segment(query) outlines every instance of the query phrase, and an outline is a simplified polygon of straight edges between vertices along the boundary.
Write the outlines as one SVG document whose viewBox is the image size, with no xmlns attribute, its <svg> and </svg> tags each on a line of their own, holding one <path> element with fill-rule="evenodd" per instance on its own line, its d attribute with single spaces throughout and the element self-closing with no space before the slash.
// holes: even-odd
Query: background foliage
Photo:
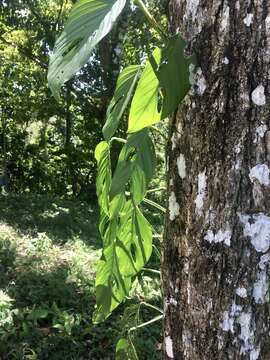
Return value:
<svg viewBox="0 0 270 360">
<path fill-rule="evenodd" d="M 66 0 L 20 0 L 8 1 L 0 0 L 0 60 L 1 64 L 0 85 L 1 112 L 0 137 L 2 173 L 7 172 L 10 179 L 10 190 L 18 192 L 31 192 L 90 197 L 94 197 L 95 170 L 94 149 L 102 137 L 101 129 L 104 124 L 107 106 L 112 96 L 116 81 L 120 68 L 128 63 L 138 63 L 155 39 L 155 35 L 150 30 L 138 10 L 132 11 L 128 6 L 113 30 L 94 51 L 89 62 L 72 81 L 65 86 L 61 102 L 57 103 L 49 91 L 46 79 L 49 59 L 56 38 L 62 30 L 64 22 L 74 1 Z M 162 4 L 156 1 L 150 1 L 150 6 L 160 19 L 164 16 Z M 125 128 L 124 121 L 119 130 L 120 135 Z"/>
<path fill-rule="evenodd" d="M 126 336 L 130 326 L 144 322 L 155 316 L 156 312 L 139 304 L 144 301 L 160 306 L 159 276 L 145 273 L 143 285 L 139 280 L 134 285 L 123 316 L 121 306 L 114 316 L 101 325 L 92 325 L 91 321 L 94 308 L 94 279 L 97 260 L 100 255 L 101 242 L 97 229 L 98 213 L 95 194 L 96 162 L 94 155 L 95 146 L 101 141 L 107 107 L 113 95 L 117 77 L 121 69 L 129 64 L 139 64 L 160 40 L 136 7 L 127 6 L 113 30 L 95 49 L 88 63 L 63 89 L 60 103 L 56 102 L 48 89 L 47 80 L 48 62 L 56 39 L 63 29 L 63 25 L 74 2 L 70 0 L 0 0 L 0 104 L 1 108 L 0 125 L 0 181 L 7 191 L 0 200 L 0 359 L 114 359 L 115 344 L 121 336 Z M 139 329 L 131 334 L 131 338 L 140 359 L 159 359 L 160 333 L 160 322 L 154 326 Z M 164 187 L 164 138 L 157 133 L 152 133 L 157 149 L 157 175 L 150 187 Z M 166 25 L 166 1 L 150 0 L 148 6 L 157 21 Z M 154 226 L 154 234 L 160 234 L 162 221 L 160 213 L 147 204 L 143 204 L 143 211 Z M 126 113 L 115 135 L 122 136 L 127 130 L 128 119 Z M 120 149 L 120 145 L 115 143 L 111 153 L 113 170 L 115 168 Z M 156 251 L 150 261 L 150 268 L 159 269 L 159 260 Z M 164 202 L 164 194 L 160 192 L 149 195 L 152 200 Z M 158 252 L 159 240 L 154 238 L 154 244 Z M 166 134 L 166 123 L 161 131 Z"/>
</svg>

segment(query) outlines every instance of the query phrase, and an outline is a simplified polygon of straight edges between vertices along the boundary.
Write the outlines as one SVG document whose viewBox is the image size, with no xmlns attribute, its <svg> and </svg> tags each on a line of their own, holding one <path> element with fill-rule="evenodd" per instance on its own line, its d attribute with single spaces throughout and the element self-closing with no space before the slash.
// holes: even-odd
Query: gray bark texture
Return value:
<svg viewBox="0 0 270 360">
<path fill-rule="evenodd" d="M 170 19 L 172 33 L 179 32 L 187 40 L 188 50 L 197 53 L 199 67 L 191 72 L 192 89 L 179 109 L 171 124 L 171 139 L 168 151 L 169 174 L 168 181 L 168 211 L 165 234 L 162 265 L 165 302 L 164 339 L 164 359 L 191 360 L 224 360 L 228 359 L 247 360 L 270 360 L 269 272 L 270 266 L 270 184 L 269 176 L 270 154 L 270 8 L 270 0 L 170 0 Z"/>
</svg>

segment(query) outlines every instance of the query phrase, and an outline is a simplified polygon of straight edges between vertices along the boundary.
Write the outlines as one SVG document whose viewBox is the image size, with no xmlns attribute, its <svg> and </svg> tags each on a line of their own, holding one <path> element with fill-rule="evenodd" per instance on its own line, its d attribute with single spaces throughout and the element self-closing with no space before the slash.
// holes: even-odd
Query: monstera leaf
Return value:
<svg viewBox="0 0 270 360">
<path fill-rule="evenodd" d="M 95 157 L 97 161 L 98 169 L 97 177 L 96 182 L 97 195 L 99 203 L 100 208 L 104 213 L 109 214 L 109 192 L 111 184 L 111 170 L 110 149 L 108 143 L 103 141 L 98 144 L 95 150 Z"/>
<path fill-rule="evenodd" d="M 95 323 L 99 323 L 108 317 L 111 313 L 123 300 L 128 294 L 131 286 L 131 277 L 124 277 L 120 272 L 118 263 L 118 259 L 116 253 L 116 246 L 115 242 L 113 242 L 103 250 L 103 255 L 97 266 L 96 281 L 96 310 L 94 314 L 93 320 Z M 113 230 L 111 234 L 113 236 Z"/>
<path fill-rule="evenodd" d="M 141 131 L 130 135 L 120 154 L 116 169 L 113 175 L 110 192 L 110 197 L 111 199 L 118 194 L 124 192 L 127 184 L 131 180 L 131 191 L 135 204 L 139 204 L 144 197 L 149 183 L 154 174 L 156 163 L 155 149 L 151 139 L 148 133 L 148 129 L 144 129 Z"/>
<path fill-rule="evenodd" d="M 113 25 L 125 6 L 126 0 L 79 0 L 72 9 L 63 32 L 57 40 L 50 60 L 48 76 L 49 85 L 55 97 L 59 100 L 59 92 L 62 85 L 67 81 L 87 63 L 93 49 L 110 31 Z"/>
<path fill-rule="evenodd" d="M 134 206 L 130 199 L 126 204 L 119 219 L 115 218 L 108 222 L 103 238 L 103 254 L 101 259 L 98 264 L 96 276 L 96 304 L 97 308 L 94 315 L 94 322 L 97 323 L 107 318 L 111 313 L 124 299 L 128 295 L 132 282 L 133 277 L 138 273 L 150 258 L 152 251 L 152 231 L 150 225 L 138 208 Z"/>
</svg>

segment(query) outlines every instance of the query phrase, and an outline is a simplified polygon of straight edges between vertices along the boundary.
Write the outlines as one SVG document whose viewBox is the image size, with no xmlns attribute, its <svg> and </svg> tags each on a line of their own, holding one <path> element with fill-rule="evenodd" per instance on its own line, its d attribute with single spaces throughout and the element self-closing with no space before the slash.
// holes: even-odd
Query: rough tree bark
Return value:
<svg viewBox="0 0 270 360">
<path fill-rule="evenodd" d="M 192 89 L 172 121 L 170 146 L 168 155 L 169 161 L 169 210 L 165 234 L 163 257 L 163 277 L 165 300 L 164 344 L 164 359 L 204 360 L 227 359 L 270 360 L 270 338 L 269 297 L 268 293 L 270 262 L 270 183 L 269 179 L 270 145 L 270 88 L 269 84 L 270 70 L 270 0 L 172 0 L 170 4 L 171 23 L 172 31 L 181 33 L 198 57 L 200 67 L 191 74 Z"/>
</svg>

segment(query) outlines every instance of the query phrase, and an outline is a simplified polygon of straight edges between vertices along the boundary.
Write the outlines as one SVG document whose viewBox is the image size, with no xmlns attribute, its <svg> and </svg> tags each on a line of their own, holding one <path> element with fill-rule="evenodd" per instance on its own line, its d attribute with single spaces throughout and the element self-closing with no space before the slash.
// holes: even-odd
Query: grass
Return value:
<svg viewBox="0 0 270 360">
<path fill-rule="evenodd" d="M 96 206 L 91 206 L 85 202 L 68 200 L 52 197 L 27 194 L 0 196 L 0 360 L 12 359 L 69 360 L 92 359 L 109 360 L 115 358 L 115 346 L 123 331 L 123 305 L 106 321 L 99 325 L 93 325 L 91 320 L 95 302 L 94 288 L 95 268 L 101 253 L 101 241 L 98 231 L 98 210 Z M 160 358 L 160 353 L 157 348 L 160 341 L 161 323 L 137 330 L 134 342 L 140 359 L 155 360 Z M 143 292 L 138 285 L 127 303 L 130 307 L 138 304 L 138 299 L 158 304 L 160 300 L 159 281 L 148 278 Z M 141 311 L 141 321 L 146 321 L 157 315 L 148 309 Z"/>
</svg>

